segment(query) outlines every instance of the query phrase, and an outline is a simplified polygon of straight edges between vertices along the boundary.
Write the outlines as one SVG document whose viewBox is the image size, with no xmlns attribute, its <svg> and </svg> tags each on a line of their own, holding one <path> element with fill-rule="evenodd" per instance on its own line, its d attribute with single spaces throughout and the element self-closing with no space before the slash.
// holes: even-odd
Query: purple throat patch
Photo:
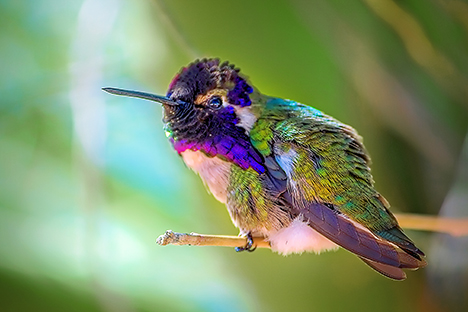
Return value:
<svg viewBox="0 0 468 312">
<path fill-rule="evenodd" d="M 194 142 L 189 142 L 182 140 L 175 141 L 172 137 L 171 140 L 175 150 L 180 154 L 186 150 L 201 151 L 212 157 L 220 156 L 238 165 L 246 171 L 251 166 L 257 173 L 264 173 L 265 170 L 261 156 L 258 153 L 251 145 L 247 146 L 244 144 L 231 137 L 227 136 L 222 138 L 218 137 L 211 140 L 208 140 L 201 144 L 198 144 Z"/>
</svg>

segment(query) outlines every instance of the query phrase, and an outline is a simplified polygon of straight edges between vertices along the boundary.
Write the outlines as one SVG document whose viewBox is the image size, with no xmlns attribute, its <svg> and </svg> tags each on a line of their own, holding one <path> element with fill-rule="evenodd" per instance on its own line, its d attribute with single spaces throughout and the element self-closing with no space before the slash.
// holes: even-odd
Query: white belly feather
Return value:
<svg viewBox="0 0 468 312">
<path fill-rule="evenodd" d="M 291 223 L 288 227 L 281 229 L 268 237 L 268 241 L 270 242 L 272 251 L 278 252 L 279 254 L 286 255 L 293 253 L 312 252 L 319 253 L 322 251 L 338 249 L 338 246 L 314 230 L 299 216 L 291 222 Z"/>
<path fill-rule="evenodd" d="M 223 203 L 226 203 L 226 195 L 229 179 L 230 165 L 228 162 L 224 161 L 217 157 L 209 157 L 199 151 L 187 150 L 181 153 L 183 159 L 187 166 L 199 174 L 202 179 L 209 190 L 217 200 Z"/>
</svg>

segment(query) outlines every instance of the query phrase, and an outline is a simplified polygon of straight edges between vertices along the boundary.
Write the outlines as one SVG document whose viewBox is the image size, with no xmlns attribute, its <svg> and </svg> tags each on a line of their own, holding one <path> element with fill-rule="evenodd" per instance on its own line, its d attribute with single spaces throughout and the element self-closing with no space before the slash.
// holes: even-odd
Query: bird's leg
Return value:
<svg viewBox="0 0 468 312">
<path fill-rule="evenodd" d="M 253 238 L 251 232 L 250 232 L 246 235 L 247 241 L 247 242 L 245 246 L 243 247 L 235 247 L 235 251 L 238 252 L 244 251 L 253 252 L 255 249 L 256 251 L 257 246 L 253 246 L 254 243 Z"/>
</svg>

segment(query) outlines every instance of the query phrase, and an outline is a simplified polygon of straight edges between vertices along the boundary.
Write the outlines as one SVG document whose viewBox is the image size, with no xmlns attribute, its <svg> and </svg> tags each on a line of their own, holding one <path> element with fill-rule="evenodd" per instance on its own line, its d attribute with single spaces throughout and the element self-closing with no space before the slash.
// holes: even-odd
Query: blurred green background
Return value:
<svg viewBox="0 0 468 312">
<path fill-rule="evenodd" d="M 237 234 L 223 205 L 206 192 L 199 178 L 187 169 L 167 141 L 162 130 L 161 107 L 148 102 L 110 96 L 99 89 L 104 86 L 123 87 L 163 94 L 177 70 L 199 57 L 219 57 L 237 64 L 261 92 L 309 104 L 357 128 L 374 160 L 373 171 L 377 189 L 392 203 L 394 211 L 468 217 L 468 146 L 464 145 L 468 124 L 468 4 L 458 0 L 266 1 L 44 0 L 36 1 L 0 0 L 0 311 L 411 311 L 468 311 L 468 238 L 452 238 L 445 235 L 407 231 L 428 256 L 429 267 L 409 274 L 405 282 L 390 281 L 371 270 L 345 250 L 318 255 L 308 254 L 283 257 L 266 250 L 236 254 L 232 248 L 157 246 L 154 240 L 167 229 L 212 234 Z"/>
</svg>

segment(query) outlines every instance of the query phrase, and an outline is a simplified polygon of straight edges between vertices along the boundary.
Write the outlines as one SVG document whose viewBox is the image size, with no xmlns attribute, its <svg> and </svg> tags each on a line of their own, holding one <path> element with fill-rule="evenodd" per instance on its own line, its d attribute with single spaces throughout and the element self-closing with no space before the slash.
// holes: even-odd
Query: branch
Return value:
<svg viewBox="0 0 468 312">
<path fill-rule="evenodd" d="M 447 218 L 435 216 L 426 215 L 410 214 L 395 214 L 395 218 L 396 217 L 401 227 L 406 229 L 428 231 L 445 233 L 449 234 L 453 236 L 463 236 L 468 235 L 468 218 Z"/>
<path fill-rule="evenodd" d="M 435 216 L 410 214 L 395 214 L 399 222 L 401 227 L 414 230 L 421 230 L 445 233 L 455 236 L 461 236 L 468 235 L 468 218 L 461 219 L 449 218 L 443 218 Z M 179 233 L 168 230 L 166 233 L 158 237 L 156 243 L 162 246 L 171 244 L 176 245 L 212 246 L 237 247 L 241 247 L 246 245 L 247 241 L 246 237 L 218 235 L 205 235 L 194 233 Z M 253 237 L 254 245 L 258 248 L 270 248 L 269 242 L 265 241 L 263 237 Z"/>
<path fill-rule="evenodd" d="M 156 242 L 160 245 L 163 246 L 171 244 L 174 245 L 183 245 L 206 246 L 214 246 L 237 247 L 241 247 L 247 245 L 247 239 L 244 237 L 233 236 L 217 235 L 205 235 L 194 233 L 179 233 L 168 230 L 164 235 L 159 236 Z M 270 248 L 269 242 L 265 241 L 263 237 L 253 237 L 254 245 L 258 248 Z"/>
</svg>

